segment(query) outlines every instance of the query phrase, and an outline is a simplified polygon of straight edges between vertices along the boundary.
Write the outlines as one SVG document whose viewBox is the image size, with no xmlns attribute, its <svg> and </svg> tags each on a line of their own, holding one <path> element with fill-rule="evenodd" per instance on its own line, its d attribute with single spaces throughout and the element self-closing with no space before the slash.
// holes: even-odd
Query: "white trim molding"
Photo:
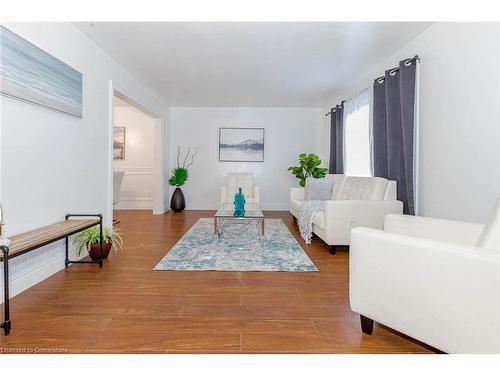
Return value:
<svg viewBox="0 0 500 375">
<path fill-rule="evenodd" d="M 114 166 L 113 169 L 114 172 L 124 172 L 125 176 L 130 175 L 153 175 L 153 168 L 151 167 L 124 167 Z"/>
<path fill-rule="evenodd" d="M 118 203 L 114 207 L 115 210 L 149 210 L 153 209 L 153 202 L 152 198 L 123 198 L 125 199 L 120 199 Z"/>
</svg>

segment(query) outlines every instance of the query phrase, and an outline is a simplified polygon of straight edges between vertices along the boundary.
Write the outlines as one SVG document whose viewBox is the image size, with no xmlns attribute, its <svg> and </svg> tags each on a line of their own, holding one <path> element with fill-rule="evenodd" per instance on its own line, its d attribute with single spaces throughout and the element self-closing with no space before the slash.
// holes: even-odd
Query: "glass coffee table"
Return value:
<svg viewBox="0 0 500 375">
<path fill-rule="evenodd" d="M 245 204 L 245 216 L 234 217 L 234 205 L 229 203 L 227 204 L 223 204 L 214 216 L 214 234 L 217 234 L 219 237 L 223 234 L 224 222 L 238 223 L 240 225 L 240 229 L 243 229 L 253 222 L 257 223 L 259 230 L 258 229 L 259 238 L 262 242 L 264 235 L 265 227 L 264 216 L 258 204 Z"/>
</svg>

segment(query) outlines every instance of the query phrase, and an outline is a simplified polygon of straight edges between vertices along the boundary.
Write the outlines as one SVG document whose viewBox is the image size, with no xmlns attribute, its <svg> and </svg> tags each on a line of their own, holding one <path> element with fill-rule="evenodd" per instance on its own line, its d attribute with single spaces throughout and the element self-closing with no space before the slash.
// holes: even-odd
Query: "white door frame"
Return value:
<svg viewBox="0 0 500 375">
<path fill-rule="evenodd" d="M 152 117 L 154 122 L 153 127 L 154 140 L 153 149 L 153 184 L 152 188 L 153 208 L 153 214 L 162 214 L 168 210 L 165 202 L 169 201 L 164 195 L 169 193 L 165 185 L 165 173 L 168 162 L 165 157 L 168 155 L 166 148 L 166 116 L 162 115 L 162 110 L 154 106 L 144 102 L 141 98 L 138 98 L 132 93 L 115 82 L 111 80 L 109 88 L 109 110 L 108 133 L 109 142 L 108 145 L 108 182 L 110 180 L 108 192 L 108 213 L 107 217 L 111 218 L 110 223 L 112 222 L 113 212 L 113 98 L 115 95 Z"/>
</svg>

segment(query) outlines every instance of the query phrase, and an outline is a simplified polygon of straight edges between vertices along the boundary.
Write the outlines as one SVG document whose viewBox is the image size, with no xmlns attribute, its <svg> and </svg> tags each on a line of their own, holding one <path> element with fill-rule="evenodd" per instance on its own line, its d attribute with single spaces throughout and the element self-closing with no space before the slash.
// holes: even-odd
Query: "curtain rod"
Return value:
<svg viewBox="0 0 500 375">
<path fill-rule="evenodd" d="M 342 101 L 340 105 L 338 105 L 335 107 L 331 108 L 331 111 L 325 114 L 325 116 L 328 116 L 337 111 L 336 110 L 337 107 L 340 108 L 344 105 L 342 104 L 346 101 Z"/>
<path fill-rule="evenodd" d="M 413 58 L 405 59 L 405 65 L 406 63 L 406 62 L 414 60 L 418 62 L 420 62 L 420 57 L 417 55 L 416 54 Z M 326 117 L 330 115 L 335 112 L 336 107 L 332 107 L 330 112 L 326 113 L 325 116 Z M 392 71 L 396 71 L 400 69 L 398 67 L 391 70 Z M 339 107 L 341 107 L 345 101 L 344 99 L 344 102 L 343 100 Z M 383 77 L 376 78 L 376 80 L 379 79 L 385 78 L 385 76 Z"/>
</svg>

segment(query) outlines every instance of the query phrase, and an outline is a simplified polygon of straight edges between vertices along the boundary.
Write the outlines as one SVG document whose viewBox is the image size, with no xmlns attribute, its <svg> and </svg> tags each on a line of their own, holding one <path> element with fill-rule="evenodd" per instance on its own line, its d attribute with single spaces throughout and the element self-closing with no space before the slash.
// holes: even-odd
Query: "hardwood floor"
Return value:
<svg viewBox="0 0 500 375">
<path fill-rule="evenodd" d="M 282 218 L 320 271 L 315 273 L 241 272 L 153 271 L 154 267 L 165 254 L 200 217 L 212 217 L 212 211 L 189 211 L 179 214 L 168 213 L 157 217 L 146 211 L 116 211 L 115 216 L 121 221 L 118 226 L 124 234 L 125 252 L 110 256 L 101 270 L 94 265 L 73 265 L 11 299 L 12 331 L 10 337 L 0 336 L 0 353 L 30 350 L 37 352 L 102 353 L 147 353 L 152 352 L 211 353 L 433 353 L 432 349 L 375 323 L 373 336 L 362 335 L 358 315 L 350 311 L 348 297 L 348 251 L 338 251 L 336 256 L 329 255 L 328 246 L 318 239 L 308 246 L 301 240 L 289 214 L 285 212 L 266 212 L 267 217 Z"/>
</svg>

